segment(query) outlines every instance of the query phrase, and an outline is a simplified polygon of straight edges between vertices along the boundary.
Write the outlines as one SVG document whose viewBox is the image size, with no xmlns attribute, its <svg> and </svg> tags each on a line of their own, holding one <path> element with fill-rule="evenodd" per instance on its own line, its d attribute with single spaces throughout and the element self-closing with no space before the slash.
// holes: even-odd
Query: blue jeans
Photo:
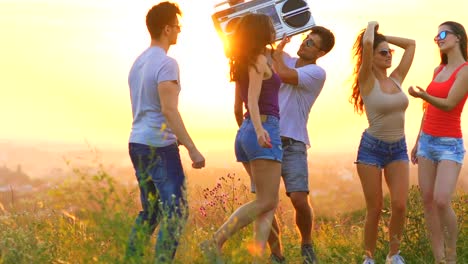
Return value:
<svg viewBox="0 0 468 264">
<path fill-rule="evenodd" d="M 127 257 L 136 258 L 141 257 L 144 248 L 155 228 L 159 225 L 159 231 L 155 248 L 156 254 L 156 263 L 171 263 L 176 251 L 179 239 L 188 216 L 188 209 L 185 194 L 185 178 L 181 162 L 178 146 L 175 144 L 158 148 L 136 143 L 129 143 L 129 152 L 132 163 L 136 173 L 136 177 L 139 185 L 141 202 L 143 210 L 138 215 L 130 235 L 127 253 Z"/>
<path fill-rule="evenodd" d="M 465 152 L 463 138 L 442 137 L 438 137 L 429 135 L 421 131 L 418 144 L 417 155 L 425 158 L 437 163 L 443 160 L 448 160 L 453 161 L 460 164 L 463 164 L 464 156 Z"/>
<path fill-rule="evenodd" d="M 396 161 L 402 161 L 409 162 L 409 158 L 408 158 L 406 141 L 404 137 L 398 141 L 394 142 L 386 142 L 378 139 L 369 134 L 367 131 L 364 131 L 362 135 L 355 164 L 363 164 L 375 166 L 382 169 L 383 168 L 390 163 Z"/>
</svg>

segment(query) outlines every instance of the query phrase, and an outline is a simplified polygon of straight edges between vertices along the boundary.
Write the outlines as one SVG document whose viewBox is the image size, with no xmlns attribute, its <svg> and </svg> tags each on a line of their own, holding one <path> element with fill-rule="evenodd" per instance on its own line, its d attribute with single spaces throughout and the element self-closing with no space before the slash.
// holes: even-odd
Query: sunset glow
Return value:
<svg viewBox="0 0 468 264">
<path fill-rule="evenodd" d="M 0 85 L 2 92 L 0 103 L 2 126 L 0 140 L 33 142 L 40 141 L 79 143 L 86 140 L 95 145 L 110 145 L 125 149 L 131 125 L 131 112 L 127 80 L 128 72 L 134 60 L 149 44 L 144 18 L 148 9 L 159 1 L 63 0 L 12 0 L 0 2 L 0 34 L 3 42 L 0 51 Z M 353 107 L 348 101 L 352 68 L 351 49 L 358 32 L 371 20 L 379 20 L 381 33 L 416 39 L 416 54 L 413 65 L 403 85 L 405 91 L 411 85 L 427 86 L 431 78 L 432 71 L 439 61 L 438 51 L 432 40 L 439 24 L 447 20 L 455 20 L 468 28 L 468 2 L 455 0 L 440 1 L 430 0 L 404 1 L 331 0 L 327 1 L 308 1 L 317 24 L 330 28 L 336 36 L 336 44 L 333 50 L 318 62 L 327 72 L 327 82 L 310 115 L 309 128 L 313 152 L 326 151 L 355 151 L 360 135 L 367 124 L 366 117 L 353 114 Z M 168 53 L 179 61 L 182 89 L 180 100 L 181 112 L 189 131 L 201 150 L 233 153 L 233 142 L 237 127 L 233 113 L 233 84 L 229 83 L 228 66 L 221 43 L 210 20 L 215 1 L 179 0 L 179 4 L 183 12 L 181 33 L 177 44 Z M 419 127 L 421 115 L 421 100 L 411 99 L 406 118 L 406 129 L 409 148 L 413 145 Z M 297 35 L 285 49 L 294 55 L 302 38 Z M 396 47 L 395 62 L 403 52 Z M 463 130 L 468 133 L 468 123 L 463 121 Z"/>
</svg>

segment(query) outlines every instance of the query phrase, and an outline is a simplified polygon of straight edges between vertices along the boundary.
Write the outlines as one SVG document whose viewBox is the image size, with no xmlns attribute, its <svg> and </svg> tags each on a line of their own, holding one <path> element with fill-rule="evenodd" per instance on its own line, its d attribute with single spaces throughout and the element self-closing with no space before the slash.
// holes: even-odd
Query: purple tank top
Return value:
<svg viewBox="0 0 468 264">
<path fill-rule="evenodd" d="M 262 81 L 262 85 L 260 94 L 259 99 L 259 108 L 260 114 L 265 115 L 269 115 L 277 117 L 279 120 L 279 111 L 278 94 L 281 81 L 278 75 L 274 71 L 272 75 L 269 79 Z M 248 106 L 248 91 L 249 81 L 247 77 L 237 81 L 240 89 L 240 95 L 247 111 L 245 114 L 245 118 L 250 117 Z"/>
</svg>

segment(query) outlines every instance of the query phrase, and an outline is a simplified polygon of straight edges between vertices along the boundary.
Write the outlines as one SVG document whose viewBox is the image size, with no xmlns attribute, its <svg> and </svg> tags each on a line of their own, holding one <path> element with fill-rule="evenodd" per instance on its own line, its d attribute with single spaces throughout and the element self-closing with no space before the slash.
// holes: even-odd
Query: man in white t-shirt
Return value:
<svg viewBox="0 0 468 264">
<path fill-rule="evenodd" d="M 282 138 L 283 148 L 282 176 L 286 188 L 286 192 L 295 208 L 295 221 L 301 235 L 301 254 L 307 264 L 318 263 L 312 245 L 312 237 L 313 213 L 308 197 L 309 192 L 308 177 L 307 150 L 310 146 L 307 128 L 308 117 L 312 106 L 322 90 L 326 77 L 326 71 L 316 64 L 317 59 L 325 55 L 333 48 L 335 41 L 333 33 L 329 30 L 320 26 L 313 26 L 311 31 L 303 41 L 297 53 L 298 57 L 292 57 L 283 51 L 284 46 L 290 41 L 286 36 L 279 44 L 273 55 L 273 67 L 280 77 L 283 83 L 280 88 L 279 95 L 280 117 L 280 134 Z M 284 263 L 278 225 L 275 219 L 269 241 L 272 253 L 271 258 L 272 262 Z"/>
<path fill-rule="evenodd" d="M 126 255 L 125 263 L 140 263 L 146 245 L 155 229 L 159 225 L 158 237 L 155 248 L 155 263 L 172 263 L 188 213 L 188 206 L 185 195 L 185 177 L 180 157 L 178 144 L 183 145 L 187 149 L 194 168 L 203 168 L 206 160 L 196 147 L 185 127 L 181 116 L 178 110 L 178 102 L 180 90 L 179 68 L 176 60 L 166 55 L 169 48 L 176 43 L 181 28 L 179 24 L 178 16 L 182 13 L 176 4 L 168 2 L 163 2 L 152 7 L 147 14 L 146 19 L 147 28 L 151 36 L 150 46 L 136 59 L 130 71 L 128 78 L 133 117 L 132 128 L 129 140 L 129 153 L 134 168 L 140 191 L 140 197 L 143 209 L 138 215 L 130 235 Z"/>
</svg>

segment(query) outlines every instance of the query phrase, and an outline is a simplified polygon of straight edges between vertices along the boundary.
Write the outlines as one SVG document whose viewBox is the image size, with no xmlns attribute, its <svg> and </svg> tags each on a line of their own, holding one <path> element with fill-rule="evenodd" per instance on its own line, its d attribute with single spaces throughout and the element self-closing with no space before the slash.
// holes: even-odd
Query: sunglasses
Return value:
<svg viewBox="0 0 468 264">
<path fill-rule="evenodd" d="M 378 55 L 379 54 L 384 57 L 388 56 L 388 55 L 392 56 L 394 52 L 394 50 L 392 49 L 382 49 L 378 51 Z"/>
<path fill-rule="evenodd" d="M 315 47 L 320 50 L 321 50 L 321 48 L 317 46 L 315 42 L 311 39 L 309 38 L 305 40 L 305 43 L 306 47 Z"/>
<path fill-rule="evenodd" d="M 434 41 L 436 42 L 440 40 L 445 40 L 448 34 L 455 34 L 454 32 L 446 30 L 440 32 L 434 37 Z"/>
</svg>

